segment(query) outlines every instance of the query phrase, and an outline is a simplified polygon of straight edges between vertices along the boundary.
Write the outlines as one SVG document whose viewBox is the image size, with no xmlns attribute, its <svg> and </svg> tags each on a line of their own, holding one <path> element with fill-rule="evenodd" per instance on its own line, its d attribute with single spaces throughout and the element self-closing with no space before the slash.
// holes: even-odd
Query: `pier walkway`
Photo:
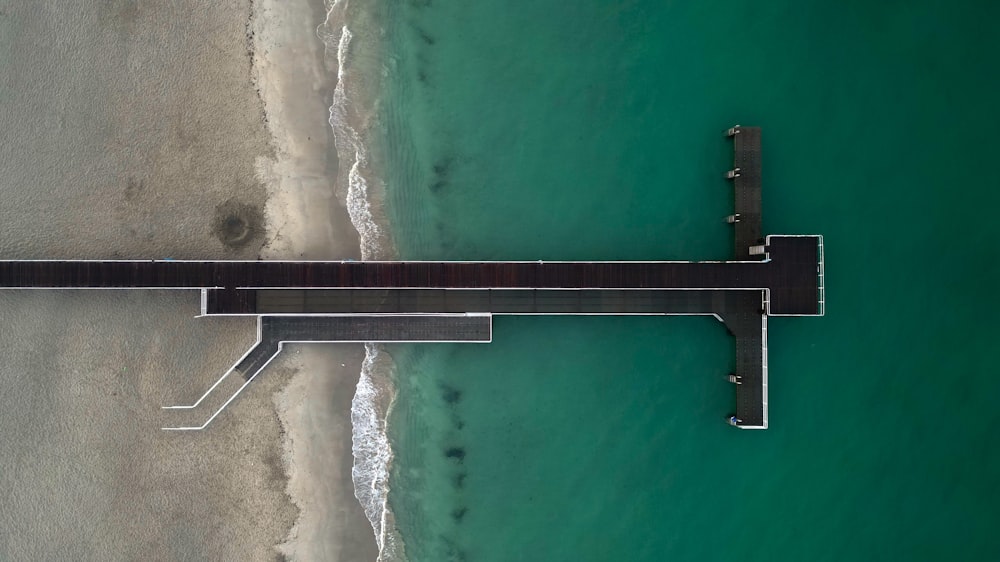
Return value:
<svg viewBox="0 0 1000 562">
<path fill-rule="evenodd" d="M 726 133 L 734 139 L 734 169 L 726 175 L 734 181 L 734 214 L 727 219 L 734 226 L 736 261 L 454 262 L 261 261 L 79 260 L 0 261 L 0 289 L 200 289 L 202 315 L 250 315 L 258 317 L 258 342 L 231 370 L 251 381 L 288 342 L 349 341 L 412 341 L 487 342 L 491 340 L 491 314 L 600 315 L 715 315 L 736 339 L 736 363 L 730 380 L 736 384 L 736 412 L 728 420 L 739 428 L 767 428 L 767 316 L 807 316 L 825 313 L 822 236 L 761 236 L 761 145 L 759 128 L 734 127 Z M 245 383 L 223 404 L 223 408 L 245 387 Z"/>
<path fill-rule="evenodd" d="M 492 318 L 487 314 L 453 314 L 449 315 L 315 316 L 260 316 L 258 323 L 258 341 L 233 368 L 247 378 L 255 376 L 278 352 L 284 343 L 323 342 L 333 343 L 344 342 L 476 342 L 487 343 L 491 341 Z"/>
<path fill-rule="evenodd" d="M 760 259 L 759 255 L 751 255 L 751 248 L 763 243 L 762 232 L 762 189 L 761 166 L 761 132 L 759 128 L 735 126 L 726 133 L 734 139 L 734 167 L 726 176 L 733 180 L 735 202 L 733 215 L 730 219 L 734 223 L 736 260 Z"/>
</svg>

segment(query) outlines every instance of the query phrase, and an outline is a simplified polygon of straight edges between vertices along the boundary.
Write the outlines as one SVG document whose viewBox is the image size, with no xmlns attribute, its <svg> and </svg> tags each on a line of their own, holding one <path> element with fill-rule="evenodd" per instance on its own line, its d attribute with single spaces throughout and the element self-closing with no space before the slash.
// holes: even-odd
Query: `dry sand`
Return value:
<svg viewBox="0 0 1000 562">
<path fill-rule="evenodd" d="M 350 489 L 350 399 L 360 368 L 362 346 L 304 347 L 276 362 L 204 433 L 159 432 L 160 425 L 192 421 L 159 406 L 192 401 L 240 356 L 254 337 L 249 319 L 197 319 L 197 293 L 153 291 L 116 292 L 0 291 L 0 376 L 5 383 L 0 391 L 0 560 L 274 560 L 284 553 L 301 560 L 374 560 L 373 533 Z M 258 5 L 253 16 L 249 0 L 158 3 L 101 0 L 40 4 L 0 1 L 0 35 L 12 45 L 3 70 L 12 85 L 0 106 L 0 124 L 7 133 L 0 143 L 0 253 L 5 259 L 54 257 L 333 258 L 357 256 L 358 242 L 327 178 L 335 171 L 323 98 L 330 91 L 313 28 L 322 20 L 308 0 Z"/>
<path fill-rule="evenodd" d="M 280 446 L 280 426 L 268 396 L 278 391 L 289 370 L 275 370 L 241 400 L 210 431 L 194 435 L 162 432 L 157 429 L 167 418 L 158 409 L 167 399 L 187 395 L 219 374 L 251 340 L 246 319 L 196 321 L 197 304 L 191 293 L 142 292 L 102 293 L 39 292 L 4 294 L 1 341 L 11 347 L 2 367 L 5 386 L 3 397 L 3 539 L 0 557 L 5 560 L 172 560 L 177 559 L 274 560 L 274 547 L 297 514 L 286 498 Z"/>
</svg>

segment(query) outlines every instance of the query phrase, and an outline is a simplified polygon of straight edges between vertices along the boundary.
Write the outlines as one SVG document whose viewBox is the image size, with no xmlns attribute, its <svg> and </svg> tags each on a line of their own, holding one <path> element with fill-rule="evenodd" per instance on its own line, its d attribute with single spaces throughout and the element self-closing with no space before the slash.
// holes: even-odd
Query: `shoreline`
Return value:
<svg viewBox="0 0 1000 562">
<path fill-rule="evenodd" d="M 370 527 L 355 496 L 351 474 L 353 463 L 351 452 L 351 401 L 355 393 L 357 367 L 364 354 L 359 345 L 287 345 L 282 363 L 293 366 L 296 373 L 272 398 L 283 428 L 283 463 L 288 478 L 286 490 L 298 510 L 298 517 L 277 550 L 289 560 L 373 561 L 377 556 Z"/>
<path fill-rule="evenodd" d="M 323 63 L 322 44 L 316 35 L 317 19 L 322 17 L 311 0 L 299 0 L 287 3 L 276 0 L 256 0 L 252 23 L 254 79 L 258 94 L 264 105 L 265 118 L 275 155 L 261 155 L 255 161 L 256 172 L 268 191 L 265 220 L 269 228 L 268 238 L 260 253 L 261 259 L 359 259 L 361 255 L 358 234 L 353 227 L 343 204 L 334 194 L 335 179 L 339 169 L 330 128 L 323 118 L 329 109 L 324 97 L 332 92 L 336 81 L 328 74 Z"/>
<path fill-rule="evenodd" d="M 359 235 L 361 260 L 396 259 L 396 252 L 385 208 L 386 186 L 383 175 L 378 173 L 376 131 L 379 126 L 378 110 L 385 74 L 383 52 L 384 29 L 377 6 L 366 3 L 357 8 L 342 0 L 324 0 L 325 14 L 317 33 L 323 41 L 326 67 L 337 79 L 330 106 L 328 120 L 341 166 L 337 176 L 337 193 L 345 202 L 351 222 Z M 397 396 L 394 359 L 382 345 L 366 343 L 356 393 L 351 404 L 353 469 L 352 473 L 355 495 L 374 533 L 377 550 L 377 562 L 401 562 L 406 560 L 405 544 L 397 528 L 389 497 L 394 453 L 390 442 L 388 422 Z"/>
<path fill-rule="evenodd" d="M 254 81 L 264 109 L 274 155 L 257 157 L 256 171 L 269 192 L 265 215 L 269 236 L 261 252 L 261 259 L 362 259 L 364 239 L 350 210 L 350 193 L 339 194 L 338 178 L 345 176 L 337 159 L 335 132 L 325 118 L 330 112 L 330 101 L 343 86 L 336 72 L 326 67 L 326 45 L 317 32 L 329 17 L 318 0 L 279 1 L 256 0 L 252 22 Z M 289 346 L 282 360 L 296 372 L 271 398 L 283 429 L 282 462 L 287 478 L 286 493 L 299 514 L 281 544 L 275 546 L 281 555 L 294 560 L 373 561 L 379 556 L 370 524 L 356 496 L 352 475 L 354 460 L 352 453 L 352 402 L 361 372 L 365 351 L 361 344 Z"/>
</svg>

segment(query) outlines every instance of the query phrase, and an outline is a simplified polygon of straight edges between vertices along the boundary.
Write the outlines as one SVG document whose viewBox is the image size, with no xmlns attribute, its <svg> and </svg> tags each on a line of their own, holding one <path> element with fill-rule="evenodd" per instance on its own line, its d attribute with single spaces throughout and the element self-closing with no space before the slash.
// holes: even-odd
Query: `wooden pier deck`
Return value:
<svg viewBox="0 0 1000 562">
<path fill-rule="evenodd" d="M 154 260 L 146 261 L 0 261 L 0 288 L 105 289 L 216 289 L 212 296 L 216 312 L 250 311 L 257 298 L 240 289 L 402 289 L 633 290 L 637 289 L 710 290 L 770 289 L 772 314 L 815 314 L 817 309 L 817 237 L 770 237 L 773 249 L 764 261 L 704 262 L 359 262 L 195 261 Z"/>
<path fill-rule="evenodd" d="M 477 289 L 461 290 L 435 289 L 341 289 L 335 290 L 256 290 L 256 307 L 250 314 L 380 314 L 477 313 L 505 314 L 574 315 L 602 315 L 713 314 L 718 307 L 719 300 L 727 291 L 629 290 L 534 290 Z M 210 314 L 215 309 L 210 296 L 208 301 Z"/>
<path fill-rule="evenodd" d="M 259 341 L 234 368 L 252 381 L 287 341 L 491 341 L 492 314 L 627 315 L 711 314 L 722 320 L 736 341 L 736 411 L 730 421 L 741 428 L 767 428 L 767 316 L 803 316 L 824 314 L 822 236 L 761 236 L 761 137 L 759 128 L 737 127 L 728 132 L 734 140 L 734 197 L 735 261 L 554 262 L 550 261 L 491 262 L 294 262 L 272 261 L 73 260 L 0 261 L 0 289 L 200 289 L 203 315 L 258 315 Z"/>
<path fill-rule="evenodd" d="M 762 234 L 762 188 L 761 165 L 761 131 L 759 127 L 742 127 L 736 126 L 732 136 L 734 143 L 734 171 L 737 175 L 733 178 L 734 196 L 734 213 L 738 218 L 738 222 L 734 223 L 736 260 L 761 259 L 762 256 L 750 255 L 750 247 L 765 243 Z"/>
</svg>

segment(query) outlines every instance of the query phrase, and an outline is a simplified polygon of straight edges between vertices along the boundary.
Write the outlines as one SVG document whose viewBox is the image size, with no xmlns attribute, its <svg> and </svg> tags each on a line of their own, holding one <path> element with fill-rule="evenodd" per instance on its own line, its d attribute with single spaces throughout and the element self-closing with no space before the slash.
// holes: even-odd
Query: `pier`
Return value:
<svg viewBox="0 0 1000 562">
<path fill-rule="evenodd" d="M 755 255 L 753 249 L 761 244 L 762 228 L 761 134 L 759 128 L 744 127 L 736 126 L 727 131 L 727 135 L 733 138 L 734 146 L 734 168 L 725 175 L 732 180 L 734 188 L 734 215 L 730 216 L 730 221 L 734 226 L 736 259 L 745 260 L 759 258 L 759 254 Z"/>
<path fill-rule="evenodd" d="M 736 412 L 727 418 L 731 424 L 744 429 L 764 429 L 768 426 L 767 325 L 769 316 L 819 316 L 825 313 L 823 242 L 822 236 L 761 235 L 761 137 L 759 128 L 736 126 L 726 131 L 734 146 L 734 167 L 726 174 L 734 189 L 734 213 L 727 218 L 735 233 L 734 261 L 648 261 L 386 262 L 102 260 L 0 261 L 0 289 L 183 289 L 200 291 L 202 316 L 237 315 L 257 317 L 258 342 L 193 405 L 171 408 L 192 409 L 234 372 L 244 381 L 203 425 L 168 429 L 202 430 L 246 387 L 289 342 L 490 342 L 493 314 L 544 315 L 711 315 L 723 322 L 736 341 L 735 371 L 730 377 L 736 388 Z"/>
</svg>

